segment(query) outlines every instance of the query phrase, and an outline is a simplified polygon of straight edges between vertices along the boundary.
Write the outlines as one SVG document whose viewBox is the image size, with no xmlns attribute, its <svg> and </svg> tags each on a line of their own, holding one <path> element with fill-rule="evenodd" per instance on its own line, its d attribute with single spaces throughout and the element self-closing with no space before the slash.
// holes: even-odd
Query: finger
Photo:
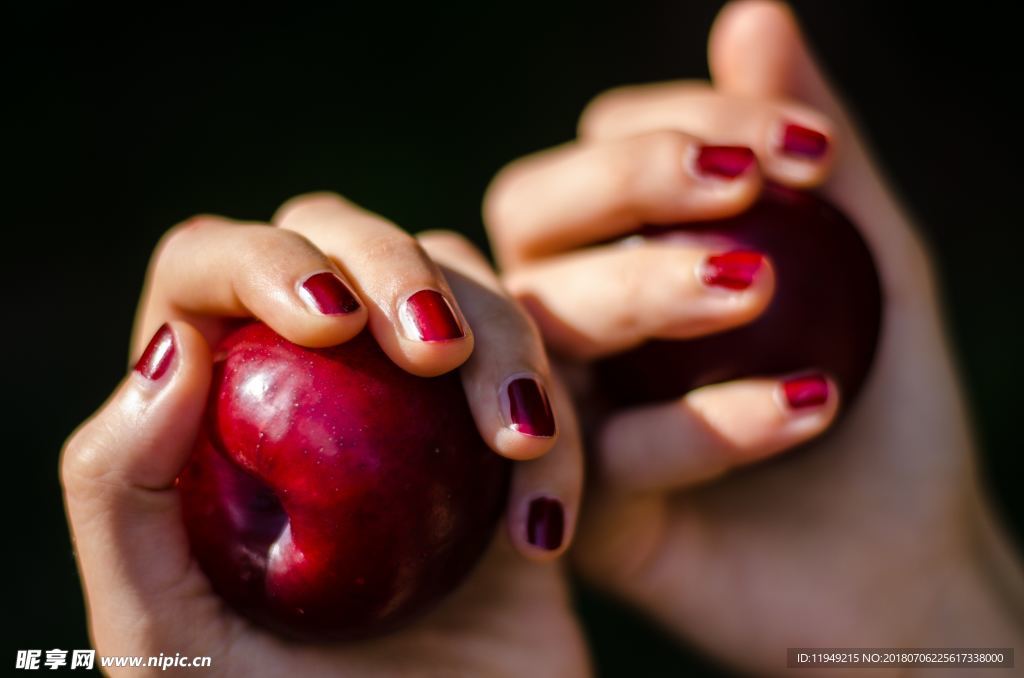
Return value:
<svg viewBox="0 0 1024 678">
<path fill-rule="evenodd" d="M 792 11 L 783 3 L 757 0 L 731 3 L 721 12 L 714 25 L 709 43 L 709 64 L 716 88 L 733 96 L 794 99 L 802 101 L 824 112 L 833 122 L 829 134 L 843 147 L 843 157 L 824 188 L 826 194 L 852 216 L 862 229 L 884 269 L 898 276 L 907 268 L 907 252 L 914 253 L 920 261 L 926 257 L 920 239 L 911 229 L 872 158 L 868 145 L 858 131 L 841 98 L 829 83 L 801 32 Z"/>
<path fill-rule="evenodd" d="M 751 379 L 714 385 L 694 390 L 679 401 L 634 409 L 614 416 L 606 423 L 598 439 L 597 473 L 601 482 L 619 490 L 644 491 L 679 489 L 712 479 L 735 467 L 745 465 L 783 451 L 817 436 L 834 420 L 839 404 L 838 390 L 833 380 L 818 373 L 809 373 L 782 379 Z"/>
<path fill-rule="evenodd" d="M 709 249 L 696 240 L 683 245 L 646 241 L 631 246 L 617 245 L 597 247 L 526 265 L 511 272 L 505 278 L 506 285 L 534 317 L 548 346 L 555 352 L 578 359 L 590 359 L 621 351 L 652 338 L 679 339 L 702 335 L 751 322 L 769 305 L 774 287 L 774 273 L 770 262 L 758 252 Z"/>
<path fill-rule="evenodd" d="M 300 233 L 314 242 L 350 277 L 357 292 L 368 308 L 370 330 L 388 356 L 403 369 L 420 376 L 433 376 L 447 372 L 461 365 L 473 351 L 473 334 L 443 274 L 414 238 L 382 218 L 359 208 L 334 194 L 321 193 L 296 197 L 278 209 L 273 221 L 282 228 Z"/>
<path fill-rule="evenodd" d="M 138 355 L 153 332 L 164 322 L 174 319 L 186 321 L 203 328 L 216 318 L 255 316 L 292 342 L 313 347 L 329 346 L 346 341 L 361 330 L 366 320 L 366 311 L 343 274 L 329 259 L 307 240 L 298 234 L 256 224 L 242 224 L 211 216 L 195 218 L 171 230 L 158 247 L 149 272 L 133 343 L 133 355 Z"/>
<path fill-rule="evenodd" d="M 738 144 L 752 148 L 757 155 L 765 176 L 790 186 L 805 187 L 819 184 L 826 178 L 835 153 L 834 124 L 826 115 L 805 104 L 781 98 L 761 99 L 723 94 L 705 85 L 688 82 L 670 82 L 619 88 L 600 95 L 585 109 L 579 124 L 579 135 L 585 141 L 597 141 L 632 136 L 656 130 L 681 130 L 716 144 Z"/>
<path fill-rule="evenodd" d="M 129 614 L 146 608 L 145 598 L 171 590 L 189 571 L 189 552 L 174 482 L 189 457 L 203 411 L 210 379 L 211 359 L 205 340 L 194 328 L 177 321 L 159 328 L 137 365 L 104 406 L 69 438 L 62 453 L 61 476 L 67 512 L 92 613 L 100 606 Z"/>
<path fill-rule="evenodd" d="M 583 473 L 583 457 L 580 435 L 570 399 L 561 384 L 556 379 L 551 385 L 551 395 L 560 433 L 559 439 L 551 451 L 542 457 L 516 464 L 512 479 L 507 516 L 510 539 L 520 553 L 531 560 L 548 561 L 562 555 L 571 545 L 575 531 L 582 491 Z"/>
<path fill-rule="evenodd" d="M 708 60 L 715 87 L 733 96 L 756 98 L 794 97 L 806 102 L 838 121 L 846 120 L 844 108 L 817 66 L 789 7 L 781 2 L 756 0 L 729 3 L 717 17 L 709 39 Z"/>
<path fill-rule="evenodd" d="M 571 144 L 521 159 L 500 172 L 490 187 L 484 202 L 485 220 L 500 257 L 506 264 L 616 237 L 636 230 L 642 224 L 722 218 L 742 211 L 759 195 L 761 177 L 752 151 L 746 147 L 709 146 L 690 135 L 675 131 L 656 131 L 634 137 L 590 145 Z"/>
<path fill-rule="evenodd" d="M 539 332 L 523 309 L 507 295 L 488 263 L 478 251 L 463 238 L 453 233 L 429 232 L 418 237 L 432 259 L 445 268 L 447 277 L 468 321 L 475 329 L 476 342 L 473 353 L 460 370 L 468 400 L 481 435 L 496 452 L 514 459 L 532 459 L 549 451 L 557 440 L 558 432 L 548 394 L 550 370 Z"/>
<path fill-rule="evenodd" d="M 481 434 L 498 453 L 521 461 L 514 467 L 507 516 L 510 539 L 518 551 L 531 560 L 545 561 L 559 556 L 567 547 L 574 531 L 583 480 L 582 453 L 571 403 L 560 385 L 552 378 L 539 335 L 526 314 L 504 292 L 486 260 L 463 238 L 451 233 L 430 232 L 419 236 L 428 254 L 449 271 L 448 276 L 470 322 L 477 328 L 476 349 L 461 371 L 468 398 Z"/>
</svg>

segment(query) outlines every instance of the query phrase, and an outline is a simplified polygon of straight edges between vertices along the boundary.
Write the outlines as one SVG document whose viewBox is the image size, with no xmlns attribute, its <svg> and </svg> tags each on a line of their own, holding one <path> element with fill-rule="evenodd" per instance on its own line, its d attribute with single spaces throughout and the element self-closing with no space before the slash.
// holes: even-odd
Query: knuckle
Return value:
<svg viewBox="0 0 1024 678">
<path fill-rule="evenodd" d="M 637 140 L 642 149 L 643 155 L 648 158 L 653 158 L 660 161 L 660 166 L 671 166 L 681 170 L 683 166 L 682 161 L 686 153 L 690 152 L 693 142 L 693 138 L 682 132 L 674 130 L 657 130 L 641 136 Z"/>
<path fill-rule="evenodd" d="M 650 201 L 652 188 L 678 190 L 679 183 L 685 172 L 684 160 L 691 144 L 690 138 L 681 132 L 661 130 L 622 140 L 606 147 L 600 160 L 602 189 L 608 195 L 616 196 L 624 208 L 642 210 L 647 208 Z"/>
<path fill-rule="evenodd" d="M 633 139 L 634 162 L 650 174 L 652 184 L 658 188 L 659 193 L 663 192 L 668 195 L 677 195 L 680 186 L 689 183 L 687 168 L 687 161 L 690 153 L 694 152 L 694 138 L 682 132 L 671 130 L 659 130 L 644 134 Z"/>
<path fill-rule="evenodd" d="M 650 296 L 651 282 L 647 271 L 631 262 L 624 262 L 618 268 L 615 279 L 619 288 L 622 299 L 636 300 L 637 303 L 618 304 L 615 313 L 610 316 L 614 334 L 622 336 L 633 336 L 639 333 L 645 324 L 644 320 L 650 310 L 650 304 L 642 302 Z"/>
<path fill-rule="evenodd" d="M 631 144 L 621 144 L 611 148 L 604 155 L 600 164 L 600 191 L 606 195 L 613 196 L 620 202 L 627 206 L 632 204 L 638 183 L 642 163 L 637 162 L 635 145 Z"/>
<path fill-rule="evenodd" d="M 713 91 L 709 82 L 702 80 L 678 80 L 652 84 L 622 86 L 610 89 L 597 95 L 584 107 L 577 125 L 578 134 L 581 138 L 602 136 L 623 126 L 629 116 L 644 104 L 668 98 L 684 97 L 706 94 Z"/>
<path fill-rule="evenodd" d="M 101 461 L 101 452 L 102 446 L 98 445 L 89 425 L 83 425 L 68 437 L 61 450 L 59 464 L 60 476 L 65 489 L 72 491 L 84 481 L 96 480 L 102 478 L 106 472 Z"/>
<path fill-rule="evenodd" d="M 150 270 L 159 271 L 167 260 L 172 257 L 183 245 L 184 241 L 191 237 L 199 230 L 209 228 L 222 223 L 221 218 L 207 214 L 199 214 L 191 217 L 171 227 L 162 235 L 153 251 L 150 262 Z"/>
<path fill-rule="evenodd" d="M 339 194 L 329 191 L 318 191 L 298 195 L 286 200 L 276 211 L 273 218 L 273 222 L 285 225 L 301 213 L 311 209 L 315 210 L 349 205 L 348 201 Z"/>
<path fill-rule="evenodd" d="M 427 246 L 432 246 L 464 252 L 465 251 L 477 252 L 477 249 L 471 241 L 463 235 L 455 231 L 440 229 L 433 229 L 418 233 L 416 237 L 421 244 Z"/>
<path fill-rule="evenodd" d="M 177 233 L 187 232 L 209 227 L 223 223 L 223 218 L 210 214 L 196 214 L 186 219 L 167 230 L 165 237 L 171 236 Z"/>
<path fill-rule="evenodd" d="M 295 254 L 306 256 L 312 253 L 318 253 L 316 247 L 303 235 L 294 231 L 264 227 L 255 227 L 246 241 L 245 250 L 248 259 L 262 262 L 273 261 L 285 255 Z"/>
<path fill-rule="evenodd" d="M 522 185 L 522 178 L 526 172 L 526 158 L 515 161 L 507 165 L 493 178 L 486 191 L 483 202 L 483 215 L 485 223 L 489 230 L 505 230 L 513 221 L 513 216 L 518 203 Z"/>
<path fill-rule="evenodd" d="M 230 274 L 235 293 L 246 299 L 256 290 L 261 289 L 268 283 L 290 285 L 294 276 L 300 273 L 308 273 L 318 269 L 331 269 L 330 263 L 317 247 L 302 234 L 292 231 L 262 226 L 253 229 L 247 236 L 239 251 L 239 265 L 233 267 Z"/>
<path fill-rule="evenodd" d="M 430 230 L 418 233 L 416 238 L 420 245 L 431 255 L 442 262 L 446 260 L 456 259 L 464 261 L 481 262 L 486 262 L 486 258 L 480 250 L 468 238 L 461 234 L 450 230 Z"/>
<path fill-rule="evenodd" d="M 480 325 L 489 329 L 494 335 L 513 341 L 515 346 L 521 346 L 525 350 L 540 349 L 540 337 L 539 332 L 533 320 L 517 302 L 509 298 L 505 298 L 496 303 L 488 305 L 478 312 L 475 321 Z"/>
<path fill-rule="evenodd" d="M 628 97 L 633 90 L 629 85 L 610 89 L 600 93 L 586 104 L 579 118 L 577 128 L 579 137 L 591 136 L 601 131 L 612 117 L 619 104 L 624 98 Z"/>
<path fill-rule="evenodd" d="M 358 255 L 364 262 L 380 264 L 384 262 L 399 260 L 417 260 L 426 265 L 430 265 L 430 260 L 420 243 L 413 236 L 395 227 L 386 232 L 378 233 L 368 237 L 359 244 Z"/>
</svg>

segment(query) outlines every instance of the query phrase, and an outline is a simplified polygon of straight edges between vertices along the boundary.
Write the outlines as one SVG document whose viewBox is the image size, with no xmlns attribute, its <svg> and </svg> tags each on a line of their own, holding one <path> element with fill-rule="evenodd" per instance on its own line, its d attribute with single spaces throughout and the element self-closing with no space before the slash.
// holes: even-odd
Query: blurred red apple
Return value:
<svg viewBox="0 0 1024 678">
<path fill-rule="evenodd" d="M 179 479 L 186 527 L 196 559 L 218 593 L 249 618 L 287 635 L 308 639 L 340 639 L 375 635 L 393 629 L 429 609 L 463 580 L 491 540 L 506 499 L 509 465 L 486 445 L 477 432 L 457 373 L 429 379 L 413 376 L 391 363 L 368 332 L 336 347 L 314 350 L 293 345 L 259 322 L 234 331 L 219 347 L 207 418 L 189 464 Z"/>
<path fill-rule="evenodd" d="M 696 238 L 720 251 L 753 250 L 766 254 L 773 263 L 776 277 L 775 294 L 766 311 L 749 325 L 695 339 L 653 341 L 600 362 L 596 368 L 607 397 L 620 406 L 672 399 L 704 385 L 753 376 L 778 375 L 809 369 L 824 370 L 836 379 L 847 404 L 856 396 L 872 363 L 880 328 L 882 302 L 879 279 L 870 251 L 854 225 L 838 209 L 812 194 L 768 183 L 758 201 L 745 213 L 722 220 L 645 228 L 641 234 L 655 239 Z"/>
</svg>

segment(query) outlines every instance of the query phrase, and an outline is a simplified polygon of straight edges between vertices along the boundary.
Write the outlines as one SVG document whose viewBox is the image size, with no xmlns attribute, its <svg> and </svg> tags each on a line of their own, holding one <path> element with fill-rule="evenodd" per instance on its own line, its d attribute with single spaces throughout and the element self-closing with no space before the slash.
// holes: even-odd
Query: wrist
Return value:
<svg viewBox="0 0 1024 678">
<path fill-rule="evenodd" d="M 977 512 L 978 519 L 971 527 L 966 547 L 951 565 L 948 579 L 939 587 L 934 603 L 923 622 L 916 647 L 943 648 L 1024 648 L 1024 571 L 1012 542 L 987 509 Z M 909 675 L 921 674 L 937 678 L 934 669 L 917 669 Z"/>
</svg>

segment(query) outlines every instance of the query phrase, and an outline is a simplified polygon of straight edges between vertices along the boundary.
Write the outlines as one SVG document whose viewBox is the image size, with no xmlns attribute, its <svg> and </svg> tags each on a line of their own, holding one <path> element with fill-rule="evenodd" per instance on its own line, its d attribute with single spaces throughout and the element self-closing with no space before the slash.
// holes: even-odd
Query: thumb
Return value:
<svg viewBox="0 0 1024 678">
<path fill-rule="evenodd" d="M 104 406 L 69 438 L 62 453 L 61 474 L 66 509 L 75 544 L 79 566 L 93 620 L 106 609 L 119 614 L 145 614 L 146 600 L 174 587 L 189 571 L 189 551 L 181 518 L 178 494 L 173 483 L 189 457 L 204 408 L 210 379 L 211 357 L 204 338 L 190 325 L 178 322 L 161 327 L 131 374 L 121 384 Z"/>
<path fill-rule="evenodd" d="M 799 27 L 793 12 L 785 3 L 768 0 L 741 0 L 728 4 L 718 15 L 711 32 L 708 51 L 709 67 L 716 88 L 726 93 L 747 97 L 797 100 L 814 107 L 829 116 L 835 124 L 833 141 L 839 149 L 839 159 L 822 191 L 854 218 L 875 255 L 891 293 L 914 284 L 906 271 L 908 257 L 916 263 L 916 273 L 925 266 L 925 248 L 871 155 L 868 145 L 837 93 L 824 75 Z"/>
</svg>

